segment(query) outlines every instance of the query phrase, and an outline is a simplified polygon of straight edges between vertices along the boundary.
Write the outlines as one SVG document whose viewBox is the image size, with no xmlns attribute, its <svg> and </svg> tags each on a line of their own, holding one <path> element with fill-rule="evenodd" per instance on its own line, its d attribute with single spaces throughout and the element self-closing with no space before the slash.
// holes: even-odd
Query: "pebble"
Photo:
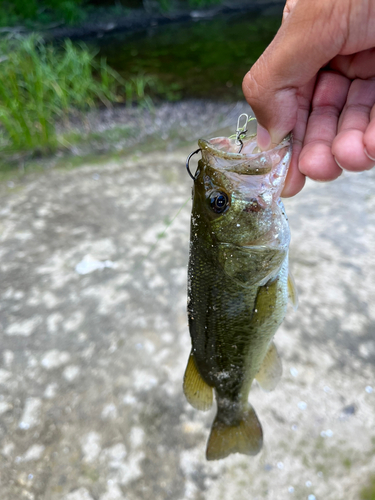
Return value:
<svg viewBox="0 0 375 500">
<path fill-rule="evenodd" d="M 333 436 L 333 431 L 330 429 L 326 430 L 328 431 L 322 431 L 320 434 L 320 436 L 325 438 L 327 437 L 329 438 Z"/>
<path fill-rule="evenodd" d="M 36 426 L 39 422 L 42 402 L 41 399 L 32 397 L 26 399 L 23 413 L 20 421 L 18 425 L 19 429 L 27 430 Z"/>
<path fill-rule="evenodd" d="M 57 368 L 67 363 L 70 359 L 70 354 L 67 352 L 54 349 L 47 352 L 42 359 L 41 364 L 45 369 L 50 370 Z"/>
<path fill-rule="evenodd" d="M 14 322 L 9 325 L 5 332 L 9 336 L 20 336 L 27 337 L 34 333 L 34 332 L 41 322 L 41 316 L 36 316 L 29 319 L 22 321 Z"/>
<path fill-rule="evenodd" d="M 9 403 L 4 401 L 1 401 L 0 404 L 0 415 L 4 414 L 5 413 L 13 408 L 12 404 Z"/>
<path fill-rule="evenodd" d="M 64 378 L 69 382 L 71 382 L 76 379 L 80 372 L 80 368 L 79 367 L 74 365 L 69 365 L 71 366 L 68 366 L 64 369 L 63 374 Z"/>
<path fill-rule="evenodd" d="M 117 418 L 118 416 L 118 414 L 117 407 L 113 404 L 112 403 L 105 406 L 102 411 L 101 414 L 102 419 L 104 420 L 108 419 L 109 420 L 113 420 Z"/>
<path fill-rule="evenodd" d="M 44 446 L 40 444 L 34 444 L 27 450 L 25 454 L 21 457 L 22 461 L 28 461 L 39 460 L 42 456 L 45 449 L 45 446 Z"/>
<path fill-rule="evenodd" d="M 297 377 L 298 375 L 298 370 L 296 368 L 292 367 L 291 369 L 290 367 L 290 372 L 293 377 Z"/>
<path fill-rule="evenodd" d="M 108 486 L 107 490 L 100 498 L 100 500 L 125 500 L 125 497 L 124 497 L 120 488 L 117 484 L 108 484 Z"/>
<path fill-rule="evenodd" d="M 93 500 L 93 497 L 92 497 L 87 489 L 83 487 L 80 488 L 74 491 L 63 497 L 63 500 Z"/>
<path fill-rule="evenodd" d="M 301 410 L 305 410 L 307 407 L 307 403 L 303 401 L 300 401 L 298 404 L 298 408 Z"/>
<path fill-rule="evenodd" d="M 133 427 L 130 432 L 130 441 L 132 448 L 136 448 L 140 447 L 143 443 L 144 442 L 145 434 L 144 430 L 140 427 Z"/>
<path fill-rule="evenodd" d="M 90 432 L 84 436 L 81 440 L 81 446 L 84 457 L 83 458 L 84 462 L 89 463 L 94 461 L 98 457 L 101 450 L 101 445 L 100 447 L 101 440 L 101 436 L 96 432 Z"/>
</svg>

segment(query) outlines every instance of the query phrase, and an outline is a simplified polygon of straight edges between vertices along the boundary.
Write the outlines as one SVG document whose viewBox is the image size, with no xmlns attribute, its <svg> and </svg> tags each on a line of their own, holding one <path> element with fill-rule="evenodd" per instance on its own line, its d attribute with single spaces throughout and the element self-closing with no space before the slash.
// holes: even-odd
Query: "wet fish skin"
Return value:
<svg viewBox="0 0 375 500">
<path fill-rule="evenodd" d="M 187 398 L 197 409 L 207 409 L 210 391 L 214 389 L 218 407 L 217 415 L 213 424 L 206 454 L 209 460 L 223 458 L 231 453 L 237 452 L 254 455 L 260 451 L 263 442 L 262 429 L 254 410 L 248 402 L 248 396 L 253 380 L 261 369 L 264 385 L 271 388 L 275 385 L 274 379 L 281 375 L 281 364 L 271 340 L 285 315 L 288 298 L 288 248 L 290 239 L 289 228 L 283 206 L 279 199 L 282 186 L 278 179 L 274 180 L 271 168 L 261 171 L 261 175 L 250 171 L 249 164 L 239 171 L 237 164 L 226 169 L 218 168 L 210 151 L 200 160 L 194 184 L 188 281 L 188 314 L 192 348 L 191 356 L 185 376 L 184 391 Z M 219 194 L 225 195 L 228 199 L 228 205 L 222 214 L 213 210 L 212 199 Z M 193 390 L 191 382 L 194 378 L 196 382 Z M 207 402 L 201 406 L 200 398 Z M 286 175 L 286 165 L 282 174 Z"/>
</svg>

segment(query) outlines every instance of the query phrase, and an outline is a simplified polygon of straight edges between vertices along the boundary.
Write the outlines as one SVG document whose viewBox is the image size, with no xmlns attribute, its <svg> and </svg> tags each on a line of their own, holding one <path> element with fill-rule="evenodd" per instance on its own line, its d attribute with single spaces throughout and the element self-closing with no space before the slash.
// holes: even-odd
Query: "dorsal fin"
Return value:
<svg viewBox="0 0 375 500">
<path fill-rule="evenodd" d="M 211 408 L 213 401 L 213 390 L 202 378 L 198 371 L 192 352 L 189 357 L 187 366 L 184 377 L 183 388 L 184 393 L 187 400 L 194 408 L 205 412 Z"/>
</svg>

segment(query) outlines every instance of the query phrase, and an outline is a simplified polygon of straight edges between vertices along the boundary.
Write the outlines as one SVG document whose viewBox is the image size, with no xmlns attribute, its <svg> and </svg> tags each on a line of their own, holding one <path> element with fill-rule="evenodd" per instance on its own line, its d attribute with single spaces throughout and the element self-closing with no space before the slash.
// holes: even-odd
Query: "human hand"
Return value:
<svg viewBox="0 0 375 500">
<path fill-rule="evenodd" d="M 277 145 L 292 129 L 294 136 L 293 156 L 282 196 L 294 196 L 304 187 L 305 175 L 315 180 L 326 181 L 335 179 L 345 170 L 360 171 L 372 168 L 375 164 L 375 0 L 288 0 L 284 10 L 283 23 L 273 41 L 244 78 L 243 87 L 244 93 L 258 120 L 258 143 L 261 149 L 268 149 L 272 143 Z"/>
</svg>

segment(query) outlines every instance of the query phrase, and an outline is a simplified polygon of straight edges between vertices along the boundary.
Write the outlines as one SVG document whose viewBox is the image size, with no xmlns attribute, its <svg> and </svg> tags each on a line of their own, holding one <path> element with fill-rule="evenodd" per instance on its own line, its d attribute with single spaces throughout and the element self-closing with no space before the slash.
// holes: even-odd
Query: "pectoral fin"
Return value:
<svg viewBox="0 0 375 500">
<path fill-rule="evenodd" d="M 257 381 L 262 388 L 267 391 L 273 390 L 276 386 L 282 374 L 282 365 L 281 361 L 275 345 L 272 341 L 259 371 L 255 377 Z"/>
<path fill-rule="evenodd" d="M 277 278 L 263 286 L 259 287 L 251 320 L 251 322 L 260 326 L 266 321 L 267 321 L 274 312 L 277 304 L 277 293 L 279 285 L 279 276 Z"/>
<path fill-rule="evenodd" d="M 290 270 L 289 269 L 288 278 L 288 290 L 289 298 L 295 311 L 298 307 L 298 294 L 294 278 L 293 277 Z"/>
<path fill-rule="evenodd" d="M 206 411 L 211 408 L 213 401 L 213 390 L 202 378 L 197 369 L 193 355 L 190 354 L 184 377 L 183 386 L 183 391 L 188 402 L 197 410 Z"/>
</svg>

